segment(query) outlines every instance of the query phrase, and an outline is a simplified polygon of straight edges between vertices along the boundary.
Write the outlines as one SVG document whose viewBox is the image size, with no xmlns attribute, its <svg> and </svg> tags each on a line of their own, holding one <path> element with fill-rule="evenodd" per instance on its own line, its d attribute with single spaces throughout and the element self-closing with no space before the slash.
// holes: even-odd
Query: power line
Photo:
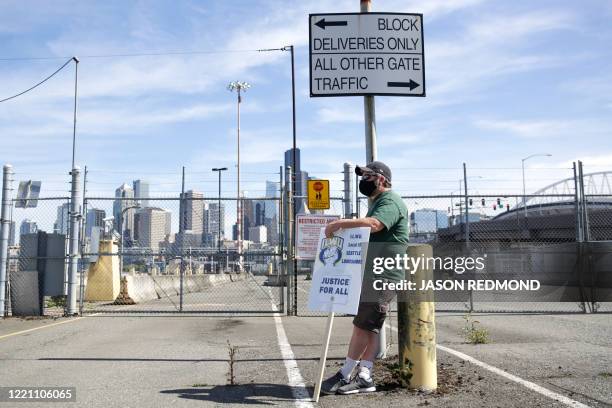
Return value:
<svg viewBox="0 0 612 408">
<path fill-rule="evenodd" d="M 260 50 L 254 49 L 235 49 L 233 50 L 230 49 L 226 50 L 204 50 L 196 51 L 198 50 L 190 51 L 168 51 L 132 53 L 110 54 L 86 55 L 80 55 L 78 59 L 91 58 L 91 59 L 98 58 L 112 58 L 135 57 L 160 56 L 185 55 L 198 55 L 213 54 L 236 53 L 258 52 Z M 0 61 L 22 61 L 45 60 L 52 60 L 68 58 L 73 58 L 71 57 L 50 57 L 18 57 L 0 58 Z"/>
<path fill-rule="evenodd" d="M 67 61 L 53 73 L 44 79 L 28 89 L 17 94 L 4 99 L 0 99 L 0 103 L 13 99 L 26 93 L 36 88 L 44 83 L 50 79 L 58 73 L 72 61 L 74 60 L 74 57 L 72 57 Z"/>
</svg>

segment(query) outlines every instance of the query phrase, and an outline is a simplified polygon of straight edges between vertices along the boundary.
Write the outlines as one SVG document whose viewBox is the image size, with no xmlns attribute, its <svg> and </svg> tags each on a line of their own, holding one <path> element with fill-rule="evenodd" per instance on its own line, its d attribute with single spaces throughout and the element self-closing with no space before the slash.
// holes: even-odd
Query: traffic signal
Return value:
<svg viewBox="0 0 612 408">
<path fill-rule="evenodd" d="M 484 208 L 485 205 L 485 200 L 486 199 L 482 198 L 481 203 Z"/>
<path fill-rule="evenodd" d="M 473 200 L 471 197 L 469 200 L 469 206 L 472 206 L 473 204 Z"/>
<path fill-rule="evenodd" d="M 497 205 L 500 206 L 501 206 L 501 199 L 499 198 L 497 198 Z"/>
</svg>

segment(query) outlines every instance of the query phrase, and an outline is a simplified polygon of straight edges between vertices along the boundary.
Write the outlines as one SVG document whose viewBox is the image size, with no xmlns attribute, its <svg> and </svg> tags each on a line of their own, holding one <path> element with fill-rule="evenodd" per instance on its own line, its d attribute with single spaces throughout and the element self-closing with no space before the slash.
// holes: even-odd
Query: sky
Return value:
<svg viewBox="0 0 612 408">
<path fill-rule="evenodd" d="M 73 55 L 79 56 L 76 164 L 88 167 L 88 194 L 111 197 L 118 185 L 139 178 L 151 182 L 151 195 L 169 196 L 181 190 L 181 168 L 186 167 L 186 187 L 216 197 L 217 179 L 212 167 L 229 167 L 222 190 L 235 194 L 236 130 L 236 95 L 225 89 L 231 80 L 248 81 L 252 86 L 243 97 L 241 125 L 241 169 L 244 188 L 252 198 L 265 193 L 265 180 L 277 181 L 284 151 L 291 147 L 291 63 L 288 52 L 256 52 L 261 48 L 277 48 L 293 43 L 296 53 L 297 140 L 302 153 L 302 167 L 312 176 L 332 179 L 333 195 L 339 195 L 343 162 L 364 164 L 365 151 L 362 97 L 316 98 L 309 97 L 308 46 L 308 13 L 358 12 L 358 0 L 283 1 L 279 0 L 141 1 L 1 1 L 0 7 L 0 99 L 18 93 L 49 75 Z M 521 159 L 538 152 L 552 155 L 526 161 L 528 193 L 572 175 L 572 161 L 583 160 L 586 172 L 612 170 L 612 24 L 612 2 L 602 1 L 373 0 L 373 11 L 423 13 L 427 92 L 424 98 L 376 97 L 378 157 L 393 169 L 394 188 L 403 194 L 449 194 L 457 190 L 465 162 L 471 189 L 482 194 L 521 193 Z M 42 86 L 18 98 L 0 104 L 0 162 L 14 165 L 17 180 L 43 180 L 42 196 L 67 196 L 72 147 L 74 64 L 70 65 Z M 167 55 L 120 56 L 146 53 Z"/>
</svg>

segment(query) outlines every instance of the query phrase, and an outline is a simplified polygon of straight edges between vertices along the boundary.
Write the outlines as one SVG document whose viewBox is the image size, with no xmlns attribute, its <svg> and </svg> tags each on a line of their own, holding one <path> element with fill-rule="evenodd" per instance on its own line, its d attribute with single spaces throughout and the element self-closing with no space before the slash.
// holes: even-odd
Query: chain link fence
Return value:
<svg viewBox="0 0 612 408">
<path fill-rule="evenodd" d="M 586 196 L 582 207 L 576 194 L 554 194 L 520 195 L 499 194 L 449 195 L 406 195 L 402 197 L 408 209 L 410 238 L 410 243 L 426 243 L 432 245 L 435 257 L 446 258 L 485 257 L 485 268 L 477 273 L 451 274 L 440 268 L 434 270 L 434 279 L 528 280 L 537 279 L 543 285 L 539 295 L 518 296 L 514 293 L 503 292 L 495 293 L 444 291 L 436 292 L 436 309 L 442 311 L 467 312 L 532 312 L 563 313 L 612 312 L 612 196 Z M 368 199 L 358 198 L 356 212 L 361 218 L 367 215 Z M 298 282 L 298 289 L 305 299 L 310 288 L 309 281 Z M 587 240 L 580 241 L 580 232 L 584 228 L 587 232 Z M 319 315 L 306 311 L 304 298 L 302 313 L 308 315 Z M 584 216 L 589 220 L 581 226 L 579 219 Z"/>
<path fill-rule="evenodd" d="M 9 233 L 6 263 L 5 314 L 31 314 L 60 315 L 66 313 L 66 297 L 69 292 L 70 220 L 73 215 L 79 218 L 78 282 L 77 299 L 79 312 L 147 312 L 263 313 L 280 310 L 299 315 L 312 315 L 306 307 L 313 261 L 299 260 L 294 271 L 287 244 L 289 226 L 286 191 L 260 198 L 209 197 L 190 190 L 185 193 L 135 197 L 119 187 L 115 196 L 86 194 L 78 206 L 80 214 L 71 214 L 71 197 L 38 197 L 35 206 L 25 206 L 11 191 L 3 226 Z M 437 292 L 437 310 L 493 312 L 612 312 L 612 195 L 584 193 L 570 189 L 562 194 L 455 194 L 403 195 L 409 218 L 410 242 L 432 244 L 435 256 L 457 259 L 466 256 L 487 256 L 486 267 L 476 277 L 480 279 L 539 279 L 547 285 L 546 296 L 538 298 L 516 298 L 500 292 L 494 300 L 479 293 Z M 355 196 L 355 179 L 346 185 L 354 186 L 331 198 L 329 210 L 306 211 L 303 196 L 296 201 L 301 211 L 346 217 L 365 217 L 368 209 L 367 199 Z M 437 278 L 467 279 L 470 274 L 448 276 L 444 270 L 435 270 Z M 243 241 L 238 251 L 238 213 Z"/>
<path fill-rule="evenodd" d="M 83 200 L 79 235 L 80 249 L 77 300 L 80 313 L 139 313 L 205 312 L 210 313 L 265 313 L 284 310 L 283 278 L 284 270 L 282 237 L 283 221 L 280 216 L 281 200 L 277 198 L 245 198 L 240 200 L 242 219 L 242 249 L 238 251 L 236 222 L 238 200 L 231 198 L 204 198 L 197 193 L 187 192 L 182 197 L 88 197 Z M 12 230 L 8 255 L 7 314 L 12 315 L 65 315 L 68 278 L 70 197 L 38 198 L 36 207 L 17 208 L 12 199 L 9 226 L 19 225 L 19 231 Z"/>
</svg>

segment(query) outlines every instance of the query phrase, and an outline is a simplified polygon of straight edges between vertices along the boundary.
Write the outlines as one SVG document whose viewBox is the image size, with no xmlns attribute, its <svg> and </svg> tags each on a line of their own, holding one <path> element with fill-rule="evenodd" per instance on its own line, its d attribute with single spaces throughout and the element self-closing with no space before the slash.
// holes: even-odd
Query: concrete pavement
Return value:
<svg viewBox="0 0 612 408">
<path fill-rule="evenodd" d="M 64 405 L 79 407 L 122 407 L 296 406 L 295 397 L 301 390 L 292 386 L 296 372 L 303 379 L 309 392 L 312 388 L 325 321 L 324 317 L 283 317 L 277 320 L 271 315 L 212 316 L 208 315 L 106 315 L 102 314 L 78 319 L 59 319 L 25 320 L 11 318 L 0 321 L 0 346 L 1 386 L 76 386 L 78 402 Z M 491 344 L 467 345 L 460 332 L 464 324 L 461 314 L 438 313 L 437 330 L 439 343 L 553 392 L 590 406 L 612 407 L 612 318 L 608 315 L 474 315 L 490 331 Z M 323 396 L 319 405 L 325 407 L 389 406 L 480 407 L 567 406 L 529 388 L 439 349 L 438 354 L 442 393 L 435 395 L 421 395 L 398 389 L 358 396 Z M 331 343 L 327 373 L 333 373 L 344 358 L 351 328 L 351 318 L 336 318 Z M 228 343 L 239 348 L 234 365 L 237 385 L 228 387 Z M 286 334 L 288 345 L 279 345 L 278 324 Z M 287 346 L 296 359 L 287 362 Z M 23 406 L 49 406 L 45 403 L 23 403 Z M 392 343 L 397 343 L 397 334 L 391 331 Z M 315 406 L 304 401 L 300 406 Z"/>
</svg>

